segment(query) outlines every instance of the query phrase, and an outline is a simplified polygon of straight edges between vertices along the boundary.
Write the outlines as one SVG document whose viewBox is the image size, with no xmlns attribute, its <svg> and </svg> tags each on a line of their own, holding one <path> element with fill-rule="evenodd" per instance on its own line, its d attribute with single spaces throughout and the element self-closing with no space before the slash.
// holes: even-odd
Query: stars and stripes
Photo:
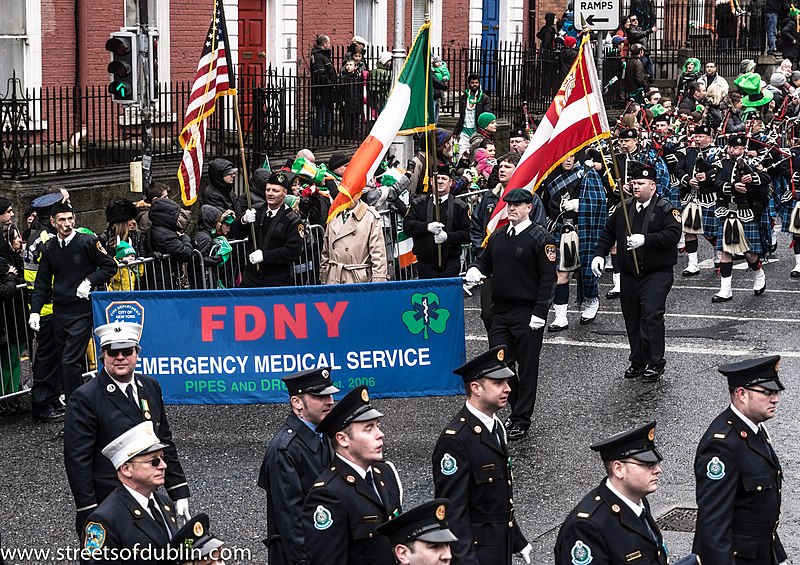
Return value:
<svg viewBox="0 0 800 565">
<path fill-rule="evenodd" d="M 179 139 L 184 152 L 178 175 L 183 203 L 188 206 L 194 203 L 197 198 L 203 165 L 206 127 L 206 120 L 215 110 L 217 97 L 236 94 L 235 82 L 228 44 L 228 37 L 223 8 L 221 0 L 214 0 L 214 15 L 206 37 L 191 92 L 182 130 Z"/>
</svg>

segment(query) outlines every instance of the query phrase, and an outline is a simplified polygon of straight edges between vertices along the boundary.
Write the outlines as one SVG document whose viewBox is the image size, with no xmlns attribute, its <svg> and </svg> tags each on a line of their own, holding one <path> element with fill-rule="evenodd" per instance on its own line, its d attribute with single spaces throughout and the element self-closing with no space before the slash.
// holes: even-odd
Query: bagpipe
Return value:
<svg viewBox="0 0 800 565">
<path fill-rule="evenodd" d="M 728 211 L 723 226 L 723 251 L 733 255 L 738 254 L 743 254 L 749 250 L 750 246 L 745 236 L 744 228 L 738 207 L 736 194 L 734 185 L 747 175 L 752 176 L 756 174 L 755 170 L 741 156 L 736 159 L 731 175 Z M 751 221 L 755 219 L 752 210 L 748 210 L 749 214 L 747 218 Z"/>
</svg>

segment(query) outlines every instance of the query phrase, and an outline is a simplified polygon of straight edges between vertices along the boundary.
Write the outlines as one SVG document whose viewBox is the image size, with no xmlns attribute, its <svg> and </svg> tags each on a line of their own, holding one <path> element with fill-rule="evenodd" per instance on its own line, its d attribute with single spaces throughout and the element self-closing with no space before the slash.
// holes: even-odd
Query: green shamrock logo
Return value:
<svg viewBox="0 0 800 565">
<path fill-rule="evenodd" d="M 440 300 L 437 294 L 433 293 L 414 293 L 411 298 L 412 310 L 405 311 L 402 316 L 403 322 L 411 333 L 415 335 L 422 332 L 425 340 L 429 339 L 429 329 L 435 333 L 440 334 L 444 333 L 447 321 L 450 316 L 450 312 L 444 308 L 440 308 Z"/>
</svg>

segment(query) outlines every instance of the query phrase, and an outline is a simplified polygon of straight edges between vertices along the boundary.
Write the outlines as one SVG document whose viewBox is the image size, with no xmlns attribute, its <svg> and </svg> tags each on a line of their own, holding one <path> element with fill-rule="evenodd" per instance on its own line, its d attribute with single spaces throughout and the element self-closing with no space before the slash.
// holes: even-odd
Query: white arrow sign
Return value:
<svg viewBox="0 0 800 565">
<path fill-rule="evenodd" d="M 574 0 L 574 26 L 580 30 L 584 21 L 594 30 L 615 30 L 619 25 L 619 0 Z"/>
</svg>

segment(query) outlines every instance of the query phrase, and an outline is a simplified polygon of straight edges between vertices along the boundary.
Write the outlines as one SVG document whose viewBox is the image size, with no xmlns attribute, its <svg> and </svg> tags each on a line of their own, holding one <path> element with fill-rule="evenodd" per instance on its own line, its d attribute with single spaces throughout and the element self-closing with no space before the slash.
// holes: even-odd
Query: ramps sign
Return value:
<svg viewBox="0 0 800 565">
<path fill-rule="evenodd" d="M 574 24 L 576 28 L 580 30 L 584 21 L 594 30 L 615 30 L 619 25 L 619 0 L 574 0 Z"/>
</svg>

